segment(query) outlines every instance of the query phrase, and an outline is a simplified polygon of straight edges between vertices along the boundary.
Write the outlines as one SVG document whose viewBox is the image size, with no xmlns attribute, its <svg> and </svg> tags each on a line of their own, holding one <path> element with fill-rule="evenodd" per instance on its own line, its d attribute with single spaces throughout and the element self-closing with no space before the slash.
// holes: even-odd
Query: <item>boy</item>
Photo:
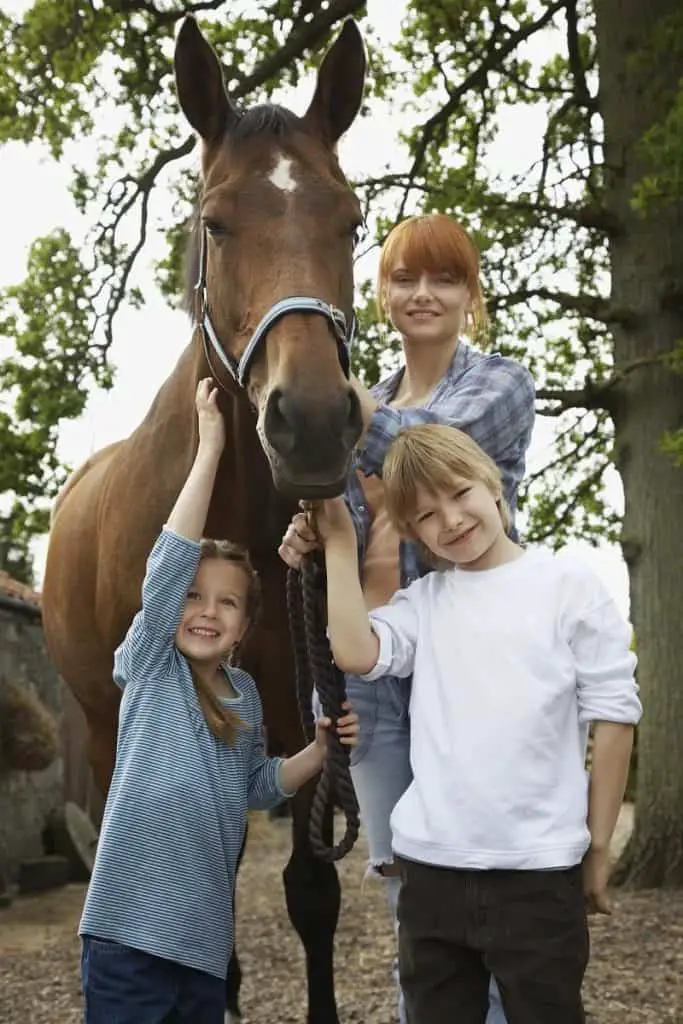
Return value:
<svg viewBox="0 0 683 1024">
<path fill-rule="evenodd" d="M 587 908 L 608 913 L 609 844 L 624 793 L 635 725 L 641 716 L 628 628 L 598 578 L 567 554 L 523 549 L 507 536 L 508 517 L 497 466 L 469 437 L 451 427 L 429 424 L 407 429 L 396 438 L 384 462 L 383 477 L 388 514 L 401 535 L 419 543 L 437 569 L 398 593 L 388 605 L 367 613 L 360 588 L 354 530 L 342 500 L 325 501 L 316 513 L 316 526 L 326 551 L 329 636 L 338 667 L 371 680 L 389 674 L 411 676 L 411 758 L 414 780 L 392 813 L 393 844 L 403 879 L 399 903 L 399 958 L 409 1024 L 485 1024 L 489 975 L 496 977 L 509 1024 L 583 1024 L 581 986 L 588 958 Z M 584 771 L 588 726 L 596 722 L 590 787 Z"/>
</svg>

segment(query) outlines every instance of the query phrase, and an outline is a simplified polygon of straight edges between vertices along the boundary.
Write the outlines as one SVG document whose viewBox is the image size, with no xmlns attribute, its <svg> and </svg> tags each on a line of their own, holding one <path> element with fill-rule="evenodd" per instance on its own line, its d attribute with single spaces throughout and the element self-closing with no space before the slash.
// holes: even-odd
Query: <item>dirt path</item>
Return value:
<svg viewBox="0 0 683 1024">
<path fill-rule="evenodd" d="M 598 1024 L 683 1024 L 683 892 L 615 894 L 613 917 L 592 921 L 593 958 L 586 983 L 586 1000 L 591 1022 Z M 243 995 L 244 1024 L 303 1024 L 305 983 L 301 949 L 287 919 L 280 876 L 288 855 L 289 829 L 287 822 L 268 823 L 260 816 L 240 878 L 238 894 L 238 937 L 245 976 Z M 78 965 L 79 945 L 75 933 L 85 888 L 71 885 L 65 889 L 35 897 L 24 897 L 0 915 L 0 1024 L 77 1024 L 81 1019 Z M 393 948 L 381 887 L 370 882 L 361 889 L 364 867 L 361 845 L 342 863 L 343 906 L 336 947 L 337 990 L 343 1024 L 395 1024 L 389 970 Z M 618 845 L 623 843 L 630 824 L 628 809 L 620 827 Z"/>
</svg>

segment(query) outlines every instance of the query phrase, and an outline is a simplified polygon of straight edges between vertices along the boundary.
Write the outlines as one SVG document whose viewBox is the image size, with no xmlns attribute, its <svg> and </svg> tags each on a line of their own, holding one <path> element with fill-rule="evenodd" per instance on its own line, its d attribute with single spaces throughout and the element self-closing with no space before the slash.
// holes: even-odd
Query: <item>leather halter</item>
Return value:
<svg viewBox="0 0 683 1024">
<path fill-rule="evenodd" d="M 350 325 L 343 311 L 319 298 L 307 296 L 290 296 L 277 301 L 261 319 L 239 360 L 235 359 L 222 345 L 213 326 L 208 307 L 206 282 L 208 229 L 203 224 L 201 231 L 199 270 L 195 290 L 197 301 L 195 305 L 193 327 L 200 330 L 206 359 L 210 369 L 209 345 L 231 377 L 242 389 L 246 386 L 251 364 L 260 344 L 265 338 L 269 330 L 282 318 L 293 313 L 311 313 L 322 315 L 327 321 L 337 342 L 339 361 L 347 379 L 350 371 L 350 354 L 357 328 L 356 316 L 352 314 Z"/>
</svg>

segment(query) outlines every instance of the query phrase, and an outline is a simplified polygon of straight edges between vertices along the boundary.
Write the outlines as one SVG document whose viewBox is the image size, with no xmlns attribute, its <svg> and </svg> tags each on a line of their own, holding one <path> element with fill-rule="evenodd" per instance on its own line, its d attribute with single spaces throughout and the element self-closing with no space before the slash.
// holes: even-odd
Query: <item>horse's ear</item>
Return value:
<svg viewBox="0 0 683 1024">
<path fill-rule="evenodd" d="M 187 16 L 183 21 L 176 40 L 174 62 L 176 84 L 180 105 L 189 123 L 206 143 L 218 141 L 237 119 L 238 115 L 226 91 L 220 62 L 215 52 L 202 33 L 193 17 Z"/>
<path fill-rule="evenodd" d="M 315 93 L 303 120 L 307 128 L 332 147 L 350 126 L 358 113 L 362 100 L 366 69 L 366 55 L 362 36 L 356 22 L 350 18 L 345 21 L 340 33 L 326 54 L 319 69 Z"/>
</svg>

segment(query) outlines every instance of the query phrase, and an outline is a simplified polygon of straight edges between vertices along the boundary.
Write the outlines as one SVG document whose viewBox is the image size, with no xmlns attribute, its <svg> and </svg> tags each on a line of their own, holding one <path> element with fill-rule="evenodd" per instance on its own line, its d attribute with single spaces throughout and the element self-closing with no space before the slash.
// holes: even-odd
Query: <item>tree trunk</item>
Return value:
<svg viewBox="0 0 683 1024">
<path fill-rule="evenodd" d="M 682 665 L 683 595 L 683 471 L 661 452 L 662 436 L 683 424 L 683 378 L 655 361 L 631 372 L 616 390 L 614 408 L 617 464 L 623 478 L 626 506 L 622 544 L 630 575 L 632 615 L 639 659 L 638 677 L 645 710 L 639 736 L 635 832 L 615 875 L 616 881 L 640 887 L 683 885 L 683 669 Z M 620 226 L 611 241 L 612 297 L 615 307 L 633 310 L 633 319 L 614 329 L 615 363 L 622 364 L 664 356 L 683 336 L 683 195 L 640 213 L 632 208 L 633 189 L 645 174 L 654 172 L 640 143 L 645 131 L 662 118 L 671 105 L 681 72 L 680 56 L 662 46 L 654 53 L 655 33 L 664 18 L 681 17 L 680 0 L 595 0 L 601 77 L 600 89 L 605 131 L 606 204 Z"/>
</svg>

